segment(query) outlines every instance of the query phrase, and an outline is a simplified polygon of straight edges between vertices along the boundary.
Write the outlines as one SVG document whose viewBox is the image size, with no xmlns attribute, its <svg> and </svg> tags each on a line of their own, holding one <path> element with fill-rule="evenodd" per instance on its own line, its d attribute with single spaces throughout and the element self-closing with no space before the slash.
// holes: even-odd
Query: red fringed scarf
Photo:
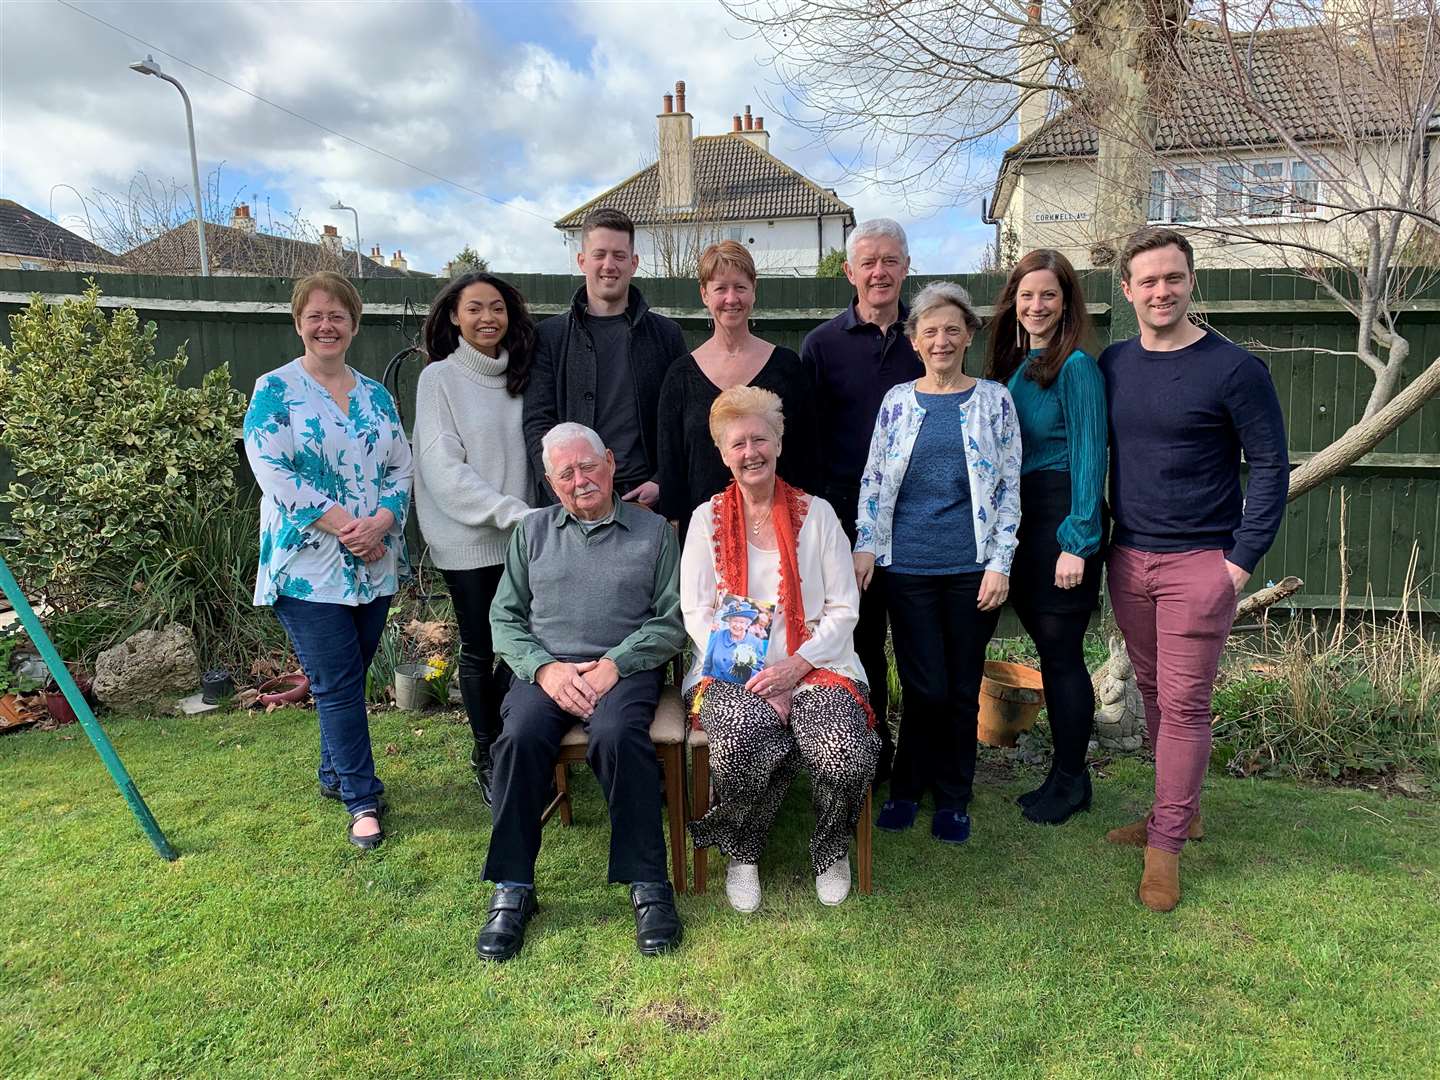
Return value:
<svg viewBox="0 0 1440 1080">
<path fill-rule="evenodd" d="M 801 491 L 777 476 L 772 506 L 772 520 L 777 538 L 780 573 L 778 608 L 785 613 L 787 653 L 794 656 L 811 636 L 805 614 L 798 562 L 798 536 L 808 511 L 808 505 Z M 738 484 L 732 480 L 725 490 L 711 499 L 713 518 L 713 548 L 718 591 L 748 597 L 748 522 Z M 816 668 L 800 681 L 808 685 L 836 686 L 846 690 L 862 708 L 872 729 L 877 721 L 868 701 L 853 681 L 832 671 Z M 701 683 L 693 701 L 694 726 L 699 728 L 698 716 L 705 689 L 713 679 L 705 678 Z"/>
</svg>

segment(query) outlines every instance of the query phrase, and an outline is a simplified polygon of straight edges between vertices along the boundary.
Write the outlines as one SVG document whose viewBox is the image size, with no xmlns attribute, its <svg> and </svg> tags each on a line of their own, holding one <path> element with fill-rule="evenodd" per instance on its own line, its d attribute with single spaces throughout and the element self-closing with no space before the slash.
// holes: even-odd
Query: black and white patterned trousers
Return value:
<svg viewBox="0 0 1440 1080">
<path fill-rule="evenodd" d="M 802 765 L 811 775 L 816 824 L 810 843 L 811 863 L 817 876 L 848 853 L 850 838 L 877 765 L 881 739 L 867 725 L 866 715 L 851 695 L 840 687 L 810 687 L 796 694 L 786 722 L 759 696 L 733 684 L 716 681 L 707 687 L 698 719 L 709 740 L 713 795 L 712 806 L 702 819 L 689 823 L 695 848 L 715 847 L 739 862 L 758 863 L 776 815 L 794 775 Z M 865 684 L 858 684 L 862 697 L 869 693 Z"/>
</svg>

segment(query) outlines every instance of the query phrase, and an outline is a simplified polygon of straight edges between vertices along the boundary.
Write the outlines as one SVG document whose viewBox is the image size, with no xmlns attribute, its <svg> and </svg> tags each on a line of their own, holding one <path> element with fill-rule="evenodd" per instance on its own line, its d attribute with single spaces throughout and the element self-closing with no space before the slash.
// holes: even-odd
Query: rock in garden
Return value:
<svg viewBox="0 0 1440 1080">
<path fill-rule="evenodd" d="M 1095 734 L 1101 747 L 1112 752 L 1133 752 L 1141 747 L 1146 729 L 1143 704 L 1130 659 L 1120 638 L 1112 635 L 1109 640 L 1110 657 L 1092 677 L 1097 703 L 1095 718 Z"/>
<path fill-rule="evenodd" d="M 180 624 L 172 624 L 162 629 L 140 631 L 118 645 L 101 653 L 97 659 L 94 692 L 100 701 L 114 709 L 154 701 L 164 696 L 191 691 L 198 687 L 201 675 L 194 636 L 189 628 Z"/>
</svg>

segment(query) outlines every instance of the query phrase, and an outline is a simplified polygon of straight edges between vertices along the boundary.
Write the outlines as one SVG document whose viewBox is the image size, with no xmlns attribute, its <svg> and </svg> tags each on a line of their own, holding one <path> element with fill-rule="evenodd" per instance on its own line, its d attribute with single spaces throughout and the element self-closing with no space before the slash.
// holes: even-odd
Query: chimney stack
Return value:
<svg viewBox="0 0 1440 1080">
<path fill-rule="evenodd" d="M 769 132 L 763 128 L 763 118 L 752 117 L 751 105 L 745 105 L 742 125 L 742 117 L 734 117 L 735 126 L 732 133 L 736 133 L 762 150 L 769 152 Z"/>
<path fill-rule="evenodd" d="M 231 227 L 243 232 L 252 233 L 256 232 L 256 223 L 250 212 L 249 204 L 240 204 L 235 207 L 232 216 Z"/>
<path fill-rule="evenodd" d="M 325 225 L 320 240 L 321 246 L 329 253 L 338 256 L 343 254 L 343 246 L 336 226 L 330 225 Z"/>
<path fill-rule="evenodd" d="M 696 206 L 693 155 L 693 118 L 685 109 L 686 86 L 682 80 L 675 83 L 673 103 L 670 95 L 665 95 L 665 111 L 657 117 L 659 188 L 659 208 L 669 210 L 692 209 Z"/>
<path fill-rule="evenodd" d="M 1017 74 L 1021 81 L 1046 81 L 1049 75 L 1050 49 L 1042 19 L 1042 7 L 1038 0 L 1027 6 L 1027 24 L 1019 31 L 1019 68 Z M 1019 139 L 1024 140 L 1034 134 L 1047 121 L 1052 95 L 1044 90 L 1021 89 L 1018 110 Z"/>
<path fill-rule="evenodd" d="M 408 270 L 408 264 L 401 251 L 397 250 L 392 257 L 389 264 L 392 269 L 395 269 L 403 272 Z"/>
<path fill-rule="evenodd" d="M 371 260 L 381 265 L 384 265 L 384 257 L 381 248 L 377 245 L 372 245 L 372 250 L 369 256 Z"/>
</svg>

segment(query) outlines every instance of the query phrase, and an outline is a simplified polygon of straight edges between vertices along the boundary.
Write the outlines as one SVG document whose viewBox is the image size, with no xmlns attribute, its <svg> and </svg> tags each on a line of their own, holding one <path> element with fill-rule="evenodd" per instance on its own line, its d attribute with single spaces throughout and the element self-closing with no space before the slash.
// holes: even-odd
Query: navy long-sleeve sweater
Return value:
<svg viewBox="0 0 1440 1080">
<path fill-rule="evenodd" d="M 1209 331 L 1200 341 L 1181 349 L 1158 353 L 1141 348 L 1138 338 L 1114 344 L 1103 352 L 1099 363 L 1106 382 L 1111 451 L 1110 491 L 1115 543 L 1151 553 L 1221 548 L 1231 563 L 1251 572 L 1275 539 L 1286 506 L 1289 466 L 1283 414 L 1268 370 L 1260 359 Z M 1248 487 L 1242 496 L 1239 471 L 1242 449 L 1251 469 Z"/>
</svg>

